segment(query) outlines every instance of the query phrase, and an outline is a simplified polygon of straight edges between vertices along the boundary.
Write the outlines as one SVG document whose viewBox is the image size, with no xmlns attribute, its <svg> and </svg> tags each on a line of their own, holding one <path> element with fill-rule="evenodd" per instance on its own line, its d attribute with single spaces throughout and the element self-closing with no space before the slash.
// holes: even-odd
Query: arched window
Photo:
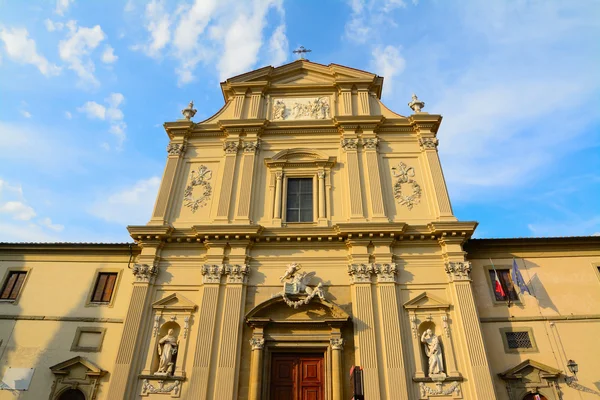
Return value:
<svg viewBox="0 0 600 400">
<path fill-rule="evenodd" d="M 59 396 L 58 400 L 85 400 L 85 396 L 80 390 L 76 389 L 68 389 Z"/>
</svg>

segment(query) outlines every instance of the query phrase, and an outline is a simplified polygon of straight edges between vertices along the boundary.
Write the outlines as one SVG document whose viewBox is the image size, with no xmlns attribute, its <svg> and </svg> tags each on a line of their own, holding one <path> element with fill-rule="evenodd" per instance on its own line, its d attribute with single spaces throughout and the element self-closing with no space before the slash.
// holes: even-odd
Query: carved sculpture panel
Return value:
<svg viewBox="0 0 600 400">
<path fill-rule="evenodd" d="M 273 99 L 272 120 L 303 120 L 326 119 L 330 119 L 330 110 L 329 97 L 319 97 L 317 98 L 287 98 Z"/>
</svg>

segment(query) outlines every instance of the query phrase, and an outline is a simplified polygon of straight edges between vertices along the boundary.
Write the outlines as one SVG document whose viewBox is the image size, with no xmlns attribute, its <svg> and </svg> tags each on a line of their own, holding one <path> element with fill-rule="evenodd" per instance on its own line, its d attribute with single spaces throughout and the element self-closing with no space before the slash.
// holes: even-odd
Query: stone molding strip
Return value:
<svg viewBox="0 0 600 400">
<path fill-rule="evenodd" d="M 86 322 L 109 323 L 122 323 L 125 321 L 123 319 L 109 318 L 80 317 L 56 316 L 41 316 L 13 315 L 0 315 L 0 320 L 31 320 L 54 321 L 79 322 Z"/>
<path fill-rule="evenodd" d="M 480 323 L 512 322 L 520 322 L 543 321 L 571 321 L 594 320 L 600 320 L 600 314 L 588 314 L 586 315 L 576 315 L 554 316 L 543 316 L 521 317 L 484 317 L 480 318 Z"/>
</svg>

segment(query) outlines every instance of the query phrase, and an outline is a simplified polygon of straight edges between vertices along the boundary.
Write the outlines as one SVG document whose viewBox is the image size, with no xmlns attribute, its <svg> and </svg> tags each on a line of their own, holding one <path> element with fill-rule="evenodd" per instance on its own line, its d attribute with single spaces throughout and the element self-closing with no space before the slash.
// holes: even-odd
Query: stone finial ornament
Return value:
<svg viewBox="0 0 600 400">
<path fill-rule="evenodd" d="M 182 113 L 186 120 L 191 120 L 195 115 L 197 111 L 198 110 L 194 109 L 194 105 L 193 101 L 191 101 L 188 106 L 188 107 L 182 110 Z"/>
<path fill-rule="evenodd" d="M 425 103 L 424 102 L 419 100 L 416 94 L 412 94 L 412 98 L 411 102 L 408 103 L 408 106 L 416 113 L 420 113 L 421 109 L 425 107 Z"/>
</svg>

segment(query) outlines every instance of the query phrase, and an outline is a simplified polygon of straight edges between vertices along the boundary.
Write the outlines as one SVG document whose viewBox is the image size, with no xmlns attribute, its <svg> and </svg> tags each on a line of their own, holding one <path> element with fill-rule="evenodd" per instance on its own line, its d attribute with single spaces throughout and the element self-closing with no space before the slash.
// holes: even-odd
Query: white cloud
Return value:
<svg viewBox="0 0 600 400">
<path fill-rule="evenodd" d="M 71 112 L 67 111 L 65 113 L 65 118 L 70 119 L 68 120 L 72 119 L 72 115 Z"/>
<path fill-rule="evenodd" d="M 79 76 L 81 83 L 94 86 L 99 86 L 99 83 L 94 74 L 95 69 L 95 65 L 91 58 L 91 54 L 106 37 L 100 26 L 97 25 L 92 28 L 82 27 L 78 27 L 75 21 L 69 21 L 67 25 L 69 32 L 66 39 L 59 42 L 59 54 L 62 60 L 68 64 L 68 68 L 72 70 Z"/>
<path fill-rule="evenodd" d="M 47 217 L 42 219 L 39 222 L 39 224 L 55 232 L 62 232 L 64 229 L 64 225 L 58 224 L 53 224 L 51 219 Z"/>
<path fill-rule="evenodd" d="M 162 51 L 170 40 L 171 35 L 170 28 L 171 23 L 170 16 L 165 9 L 163 0 L 152 0 L 146 5 L 145 14 L 147 22 L 146 27 L 151 36 L 150 41 L 143 48 L 146 54 L 152 57 L 159 57 Z"/>
<path fill-rule="evenodd" d="M 396 76 L 403 72 L 406 64 L 405 60 L 400 54 L 398 48 L 389 45 L 384 47 L 380 46 L 375 47 L 372 52 L 372 61 L 375 71 L 378 75 L 383 76 L 385 80 L 385 84 L 383 90 L 383 94 L 390 94 L 393 90 L 393 83 Z"/>
<path fill-rule="evenodd" d="M 57 2 L 55 12 L 57 14 L 63 16 L 66 11 L 67 11 L 69 7 L 74 1 L 75 0 L 57 0 Z"/>
<path fill-rule="evenodd" d="M 141 224 L 147 222 L 148 217 L 151 213 L 156 197 L 160 183 L 160 178 L 156 176 L 148 179 L 142 179 L 137 182 L 131 187 L 117 190 L 112 194 L 107 197 L 103 195 L 102 198 L 95 202 L 89 210 L 92 215 L 107 221 L 117 223 L 122 225 L 135 224 Z"/>
<path fill-rule="evenodd" d="M 14 61 L 23 64 L 30 64 L 36 66 L 43 75 L 48 76 L 56 75 L 60 73 L 60 68 L 54 64 L 50 63 L 46 58 L 38 53 L 36 49 L 36 44 L 34 40 L 30 38 L 27 29 L 23 28 L 12 28 L 8 29 L 0 28 L 0 38 L 4 43 L 7 56 Z"/>
<path fill-rule="evenodd" d="M 128 0 L 124 8 L 124 12 L 129 13 L 129 12 L 133 12 L 136 9 L 134 0 Z"/>
<path fill-rule="evenodd" d="M 99 119 L 104 120 L 106 117 L 106 107 L 93 101 L 87 101 L 83 106 L 78 108 L 77 110 L 82 113 L 86 114 L 87 117 L 91 119 Z"/>
<path fill-rule="evenodd" d="M 119 108 L 125 100 L 125 97 L 120 93 L 111 93 L 105 100 L 106 106 L 90 100 L 76 110 L 84 114 L 91 119 L 96 119 L 105 120 L 110 123 L 109 132 L 117 137 L 117 148 L 118 150 L 122 149 L 122 145 L 126 137 L 126 123 L 123 121 L 124 115 L 123 111 Z"/>
<path fill-rule="evenodd" d="M 274 66 L 278 66 L 283 64 L 287 61 L 289 52 L 289 46 L 287 38 L 285 31 L 286 26 L 284 24 L 280 24 L 275 30 L 271 36 L 269 43 L 269 50 L 271 54 L 271 59 L 270 64 Z"/>
<path fill-rule="evenodd" d="M 48 32 L 60 31 L 65 28 L 65 24 L 61 22 L 55 22 L 49 19 L 44 20 L 44 24 Z"/>
<path fill-rule="evenodd" d="M 30 118 L 32 117 L 32 114 L 29 112 L 25 110 L 21 110 L 20 112 L 24 117 L 29 119 Z"/>
<path fill-rule="evenodd" d="M 0 205 L 0 213 L 9 214 L 13 220 L 28 221 L 37 215 L 36 214 L 33 208 L 27 205 L 20 201 L 8 201 Z"/>
<path fill-rule="evenodd" d="M 106 46 L 101 58 L 104 63 L 110 64 L 115 62 L 118 58 L 119 57 L 114 54 L 114 49 L 110 46 Z"/>
</svg>

